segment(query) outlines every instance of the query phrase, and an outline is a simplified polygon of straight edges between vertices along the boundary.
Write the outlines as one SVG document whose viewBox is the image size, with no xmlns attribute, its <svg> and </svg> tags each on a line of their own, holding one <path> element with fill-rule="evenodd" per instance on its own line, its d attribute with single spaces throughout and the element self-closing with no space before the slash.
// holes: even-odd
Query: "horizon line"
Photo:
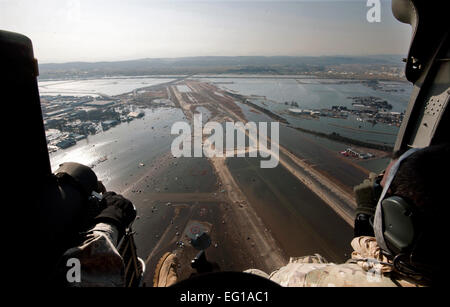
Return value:
<svg viewBox="0 0 450 307">
<path fill-rule="evenodd" d="M 38 62 L 39 65 L 65 64 L 86 63 L 90 64 L 101 63 L 127 62 L 143 60 L 174 60 L 178 59 L 201 58 L 248 58 L 252 57 L 269 58 L 281 57 L 290 58 L 322 58 L 337 57 L 360 58 L 366 58 L 382 56 L 394 56 L 405 57 L 405 55 L 392 53 L 381 53 L 377 54 L 364 54 L 358 55 L 346 54 L 324 55 L 235 55 L 231 56 L 213 55 L 188 56 L 172 57 L 150 57 L 119 60 L 102 60 L 90 61 L 76 60 L 64 62 L 56 62 L 52 61 L 46 62 Z"/>
</svg>

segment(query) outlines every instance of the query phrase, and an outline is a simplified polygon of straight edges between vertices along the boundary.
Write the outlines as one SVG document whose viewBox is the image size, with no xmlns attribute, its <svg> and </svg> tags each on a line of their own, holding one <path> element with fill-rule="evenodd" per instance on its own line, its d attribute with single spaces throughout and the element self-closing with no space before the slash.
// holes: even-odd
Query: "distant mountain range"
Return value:
<svg viewBox="0 0 450 307">
<path fill-rule="evenodd" d="M 46 78 L 70 76 L 78 77 L 87 76 L 124 75 L 132 76 L 141 75 L 210 73 L 237 73 L 288 74 L 323 71 L 332 66 L 339 66 L 343 65 L 355 67 L 360 66 L 402 66 L 402 55 L 379 55 L 375 56 L 322 56 L 318 57 L 308 56 L 272 56 L 268 57 L 262 56 L 209 56 L 174 58 L 155 58 L 109 62 L 81 62 L 59 63 L 39 64 L 40 78 Z"/>
</svg>

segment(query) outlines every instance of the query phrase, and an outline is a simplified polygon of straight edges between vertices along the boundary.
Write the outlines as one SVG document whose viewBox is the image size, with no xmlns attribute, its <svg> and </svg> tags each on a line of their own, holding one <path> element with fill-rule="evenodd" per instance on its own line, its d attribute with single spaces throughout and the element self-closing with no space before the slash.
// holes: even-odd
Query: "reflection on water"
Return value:
<svg viewBox="0 0 450 307">
<path fill-rule="evenodd" d="M 251 203 L 258 215 L 271 230 L 275 238 L 280 244 L 285 252 L 291 256 L 299 256 L 319 253 L 330 261 L 342 262 L 347 259 L 350 251 L 349 241 L 352 237 L 352 228 L 315 194 L 299 181 L 281 165 L 271 169 L 260 169 L 258 159 L 236 158 L 228 158 L 227 163 L 233 176 Z"/>
<path fill-rule="evenodd" d="M 112 186 L 122 188 L 125 182 L 122 180 L 131 174 L 138 174 L 144 168 L 140 168 L 140 163 L 147 164 L 154 160 L 157 157 L 170 151 L 170 146 L 175 135 L 172 136 L 170 132 L 171 126 L 174 122 L 183 120 L 184 116 L 182 112 L 178 109 L 169 108 L 145 109 L 145 117 L 127 123 L 123 123 L 105 132 L 90 136 L 86 139 L 79 142 L 74 146 L 64 150 L 60 150 L 50 155 L 51 160 L 52 170 L 56 170 L 59 164 L 67 161 L 82 163 L 88 165 L 94 164 L 94 169 L 100 180 L 107 182 Z M 107 160 L 99 162 L 104 156 Z"/>
<path fill-rule="evenodd" d="M 372 89 L 360 83 L 337 84 L 332 82 L 337 80 L 303 79 L 275 79 L 229 78 L 199 79 L 206 82 L 213 82 L 225 90 L 231 90 L 244 95 L 251 95 L 264 96 L 268 100 L 281 104 L 293 101 L 297 102 L 300 108 L 329 108 L 334 105 L 339 105 L 351 107 L 351 100 L 346 98 L 350 96 L 376 96 L 388 100 L 393 106 L 393 111 L 403 111 L 409 98 L 412 87 L 409 83 L 389 82 L 383 82 L 389 84 L 395 84 L 397 88 L 404 91 L 392 92 L 385 92 Z"/>
<path fill-rule="evenodd" d="M 330 108 L 335 105 L 344 106 L 352 110 L 352 100 L 347 98 L 353 96 L 375 96 L 388 101 L 393 107 L 391 111 L 404 112 L 406 108 L 412 88 L 409 83 L 397 82 L 381 82 L 383 86 L 397 91 L 387 92 L 373 89 L 359 82 L 338 84 L 338 80 L 305 79 L 247 78 L 206 78 L 201 80 L 214 83 L 224 89 L 233 91 L 243 95 L 254 96 L 252 102 L 285 118 L 292 126 L 328 134 L 335 132 L 346 137 L 372 143 L 392 145 L 395 143 L 398 127 L 380 123 L 375 124 L 358 121 L 356 116 L 351 116 L 347 119 L 342 119 L 322 117 L 316 120 L 302 118 L 289 114 L 288 108 L 292 108 L 291 102 L 295 102 L 300 109 L 313 109 Z"/>
<path fill-rule="evenodd" d="M 345 149 L 348 145 L 321 137 L 316 136 L 287 127 L 281 123 L 279 137 L 280 145 L 284 147 L 309 163 L 316 166 L 319 169 L 334 177 L 334 180 L 341 182 L 344 186 L 352 187 L 358 184 L 367 177 L 367 173 L 360 169 L 348 164 L 351 162 L 342 158 L 336 154 Z M 272 121 L 266 114 L 252 112 L 249 106 L 238 102 L 236 102 L 241 108 L 247 119 L 255 122 L 264 121 Z"/>
<path fill-rule="evenodd" d="M 163 78 L 112 78 L 83 80 L 71 80 L 49 81 L 39 81 L 39 91 L 41 95 L 48 95 L 53 96 L 57 95 L 78 96 L 89 96 L 87 95 L 96 96 L 101 94 L 108 95 L 117 95 L 129 92 L 139 88 L 141 88 L 173 81 L 175 79 Z"/>
</svg>

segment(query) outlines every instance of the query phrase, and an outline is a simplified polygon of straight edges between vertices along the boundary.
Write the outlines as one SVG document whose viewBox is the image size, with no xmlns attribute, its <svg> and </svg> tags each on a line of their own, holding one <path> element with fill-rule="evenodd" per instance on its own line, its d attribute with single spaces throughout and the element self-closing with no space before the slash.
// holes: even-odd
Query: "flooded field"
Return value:
<svg viewBox="0 0 450 307">
<path fill-rule="evenodd" d="M 231 158 L 226 161 L 231 171 L 258 214 L 271 230 L 275 238 L 279 242 L 286 253 L 291 256 L 299 256 L 319 253 L 329 261 L 340 262 L 348 258 L 351 248 L 349 244 L 353 234 L 353 229 L 347 224 L 325 203 L 303 184 L 299 183 L 297 179 L 281 166 L 271 169 L 260 169 L 258 159 Z"/>
<path fill-rule="evenodd" d="M 347 119 L 321 117 L 317 120 L 301 118 L 291 114 L 288 110 L 294 107 L 290 104 L 295 102 L 295 108 L 306 109 L 313 109 L 330 108 L 334 106 L 342 106 L 352 109 L 352 100 L 348 97 L 357 96 L 372 96 L 387 100 L 393 106 L 391 111 L 404 112 L 412 89 L 411 84 L 399 82 L 379 82 L 386 91 L 373 89 L 359 82 L 354 81 L 341 83 L 343 80 L 305 79 L 300 76 L 297 78 L 237 78 L 200 78 L 200 80 L 217 84 L 220 88 L 251 97 L 251 102 L 259 106 L 285 118 L 292 126 L 328 134 L 334 132 L 347 137 L 371 143 L 393 145 L 398 131 L 398 127 L 380 123 L 375 125 L 364 121 L 358 121 L 356 116 L 351 116 Z"/>
<path fill-rule="evenodd" d="M 352 187 L 367 177 L 369 171 L 380 171 L 388 161 L 385 153 L 377 152 L 376 158 L 365 161 L 343 157 L 339 153 L 350 145 L 294 129 L 297 124 L 304 128 L 330 131 L 340 127 L 331 125 L 331 121 L 315 121 L 292 118 L 286 114 L 284 100 L 296 99 L 306 107 L 329 107 L 334 104 L 351 102 L 346 96 L 362 94 L 364 84 L 322 84 L 319 80 L 305 79 L 302 84 L 295 79 L 206 79 L 201 82 L 191 78 L 156 87 L 154 94 L 164 93 L 167 97 L 157 98 L 157 105 L 139 104 L 137 108 L 145 113 L 142 118 L 123 123 L 80 141 L 72 147 L 51 153 L 52 170 L 56 170 L 59 164 L 66 161 L 78 162 L 91 166 L 108 189 L 122 194 L 134 203 L 139 214 L 133 226 L 139 255 L 149 267 L 145 282 L 151 284 L 153 269 L 160 256 L 167 251 L 176 253 L 180 260 L 180 276 L 186 279 L 192 272 L 189 263 L 196 252 L 186 234 L 193 223 L 201 223 L 211 238 L 211 246 L 207 250 L 207 257 L 225 270 L 244 270 L 250 268 L 258 268 L 269 273 L 287 262 L 289 257 L 319 253 L 332 262 L 343 262 L 349 257 L 354 205 Z M 178 121 L 191 123 L 194 114 L 203 113 L 203 125 L 207 121 L 217 121 L 223 125 L 227 121 L 274 122 L 273 118 L 249 105 L 236 101 L 229 91 L 258 96 L 262 106 L 287 119 L 290 124 L 280 124 L 280 162 L 276 168 L 262 169 L 258 158 L 238 158 L 174 157 L 171 152 L 171 143 L 177 135 L 171 135 L 171 126 Z M 156 83 L 170 80 L 129 80 L 118 92 L 140 88 L 141 82 Z M 103 92 L 102 83 L 93 83 L 85 89 L 90 92 Z M 120 97 L 127 103 L 141 94 L 137 91 Z M 400 109 L 404 103 L 400 93 L 392 105 Z M 44 84 L 44 87 L 58 89 L 58 83 Z M 63 91 L 66 83 L 62 82 L 59 90 Z M 152 86 L 144 90 L 151 94 Z M 396 127 L 390 127 L 394 135 Z M 389 144 L 393 141 L 383 137 Z M 114 83 L 103 84 L 114 87 Z"/>
<path fill-rule="evenodd" d="M 384 82 L 383 84 L 390 85 L 389 89 L 393 88 L 399 90 L 396 92 L 386 92 L 375 90 L 358 82 L 348 83 L 340 83 L 341 80 L 323 79 L 302 78 L 302 76 L 294 77 L 290 78 L 231 78 L 223 78 L 217 77 L 203 78 L 199 78 L 199 80 L 216 84 L 222 89 L 229 90 L 248 96 L 263 97 L 267 100 L 282 105 L 286 102 L 297 102 L 299 108 L 326 108 L 336 105 L 351 106 L 351 100 L 346 98 L 350 96 L 378 96 L 389 101 L 393 106 L 393 111 L 402 111 L 405 106 L 405 100 L 407 103 L 412 88 L 409 83 L 393 82 Z"/>
<path fill-rule="evenodd" d="M 175 136 L 170 135 L 170 129 L 172 124 L 177 121 L 183 120 L 184 116 L 180 110 L 172 108 L 164 108 L 154 109 L 147 109 L 143 118 L 127 123 L 123 123 L 108 130 L 95 135 L 90 135 L 84 140 L 79 141 L 76 145 L 67 149 L 58 151 L 50 155 L 53 172 L 55 171 L 60 163 L 67 161 L 77 162 L 87 165 L 93 165 L 97 175 L 109 188 L 121 191 L 128 187 L 126 186 L 138 178 L 146 169 L 139 164 L 149 165 L 162 155 L 166 154 L 170 149 L 171 143 Z M 103 158 L 107 158 L 104 162 L 99 162 Z"/>
<path fill-rule="evenodd" d="M 146 77 L 138 78 L 132 78 L 129 77 L 125 78 L 112 78 L 80 80 L 39 81 L 39 91 L 41 95 L 47 95 L 54 96 L 58 95 L 77 96 L 93 96 L 106 95 L 111 96 L 126 93 L 141 88 L 173 81 L 173 78 L 150 78 Z"/>
</svg>

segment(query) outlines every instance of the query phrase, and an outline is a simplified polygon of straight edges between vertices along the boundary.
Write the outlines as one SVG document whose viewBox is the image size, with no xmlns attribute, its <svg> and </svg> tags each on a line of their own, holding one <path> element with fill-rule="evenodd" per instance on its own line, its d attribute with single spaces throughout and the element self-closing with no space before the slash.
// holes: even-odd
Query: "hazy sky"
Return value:
<svg viewBox="0 0 450 307">
<path fill-rule="evenodd" d="M 206 1 L 80 0 L 0 0 L 0 29 L 19 32 L 32 38 L 36 56 L 40 63 L 78 61 L 122 60 L 155 57 L 262 55 L 336 55 L 407 54 L 411 31 L 411 26 L 399 23 L 392 15 L 389 1 L 382 2 L 381 23 L 369 23 L 366 19 L 367 7 L 366 0 L 344 1 L 335 0 L 331 1 Z"/>
</svg>

